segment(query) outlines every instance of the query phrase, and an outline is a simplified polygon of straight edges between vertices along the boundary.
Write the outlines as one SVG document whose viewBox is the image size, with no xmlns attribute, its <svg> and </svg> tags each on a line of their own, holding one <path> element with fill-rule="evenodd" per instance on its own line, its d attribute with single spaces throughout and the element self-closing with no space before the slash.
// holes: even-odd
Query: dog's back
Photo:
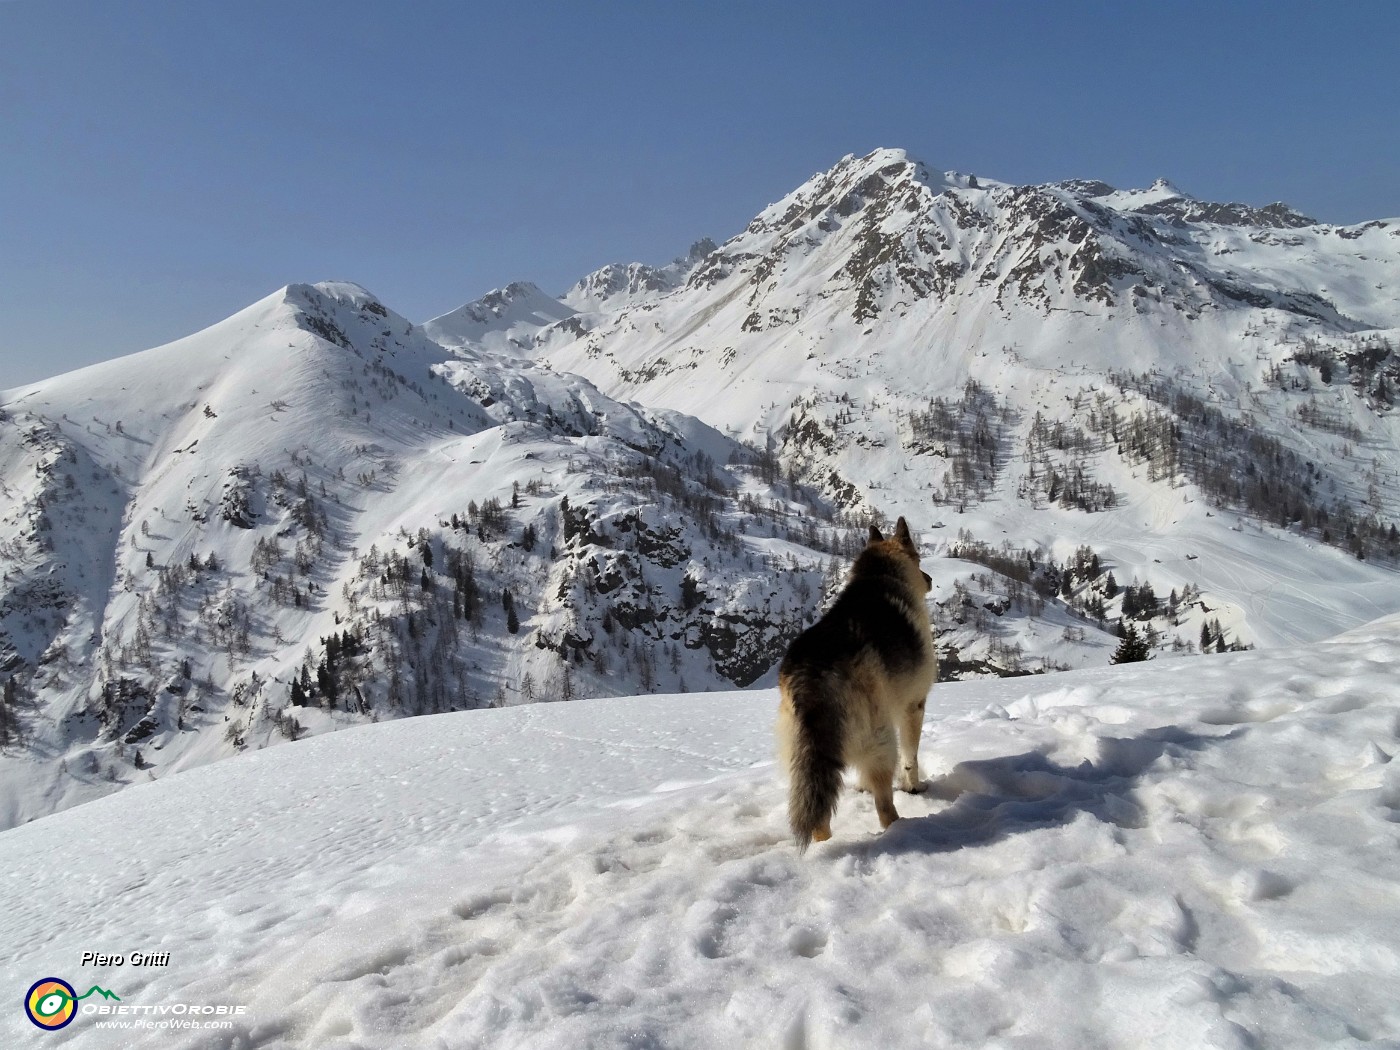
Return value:
<svg viewBox="0 0 1400 1050">
<path fill-rule="evenodd" d="M 780 667 L 779 741 L 782 758 L 790 776 L 789 819 L 800 850 L 827 837 L 847 764 L 856 766 L 875 798 L 883 826 L 896 819 L 892 799 L 896 721 L 905 744 L 911 734 L 917 750 L 917 729 L 909 730 L 906 712 L 916 703 L 921 726 L 923 699 L 936 676 L 936 662 L 923 599 L 929 580 L 921 571 L 907 526 L 901 517 L 894 538 L 886 541 L 873 527 L 871 540 L 853 567 L 848 584 L 823 618 L 793 641 Z M 905 779 L 917 779 L 916 762 Z"/>
</svg>

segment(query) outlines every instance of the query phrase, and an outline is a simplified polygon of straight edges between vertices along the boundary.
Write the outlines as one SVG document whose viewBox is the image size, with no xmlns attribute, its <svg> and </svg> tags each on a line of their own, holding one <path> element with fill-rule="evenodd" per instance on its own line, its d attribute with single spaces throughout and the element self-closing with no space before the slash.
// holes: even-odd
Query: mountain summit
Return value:
<svg viewBox="0 0 1400 1050">
<path fill-rule="evenodd" d="M 493 290 L 481 298 L 424 323 L 423 330 L 429 337 L 446 346 L 457 347 L 472 345 L 488 349 L 520 351 L 528 348 L 528 337 L 545 325 L 573 316 L 575 309 L 549 296 L 531 282 L 514 282 L 501 289 Z"/>
<path fill-rule="evenodd" d="M 727 380 L 761 385 L 794 377 L 817 384 L 848 353 L 864 365 L 872 346 L 899 357 L 898 376 L 921 387 L 949 380 L 948 368 L 966 374 L 971 360 L 988 348 L 1013 347 L 1020 357 L 1043 367 L 1193 368 L 1208 363 L 1196 345 L 1251 340 L 1264 330 L 1292 339 L 1314 330 L 1343 335 L 1400 324 L 1389 281 L 1396 276 L 1399 227 L 1383 222 L 1348 228 L 1321 226 L 1280 204 L 1260 208 L 1196 201 L 1161 180 L 1147 191 L 1120 191 L 1093 181 L 1017 187 L 956 173 L 935 173 L 900 150 L 878 150 L 864 157 L 847 157 L 768 208 L 691 271 L 682 290 L 658 289 L 595 326 L 559 325 L 539 331 L 533 352 L 559 367 L 588 375 L 608 389 L 695 411 L 714 422 L 744 425 L 750 420 L 725 417 L 725 405 L 748 411 Z M 712 394 L 712 407 L 690 399 L 702 355 L 723 361 L 725 373 L 700 384 Z M 1109 325 L 1112 339 L 1087 340 L 1083 331 Z M 898 347 L 923 347 L 913 359 Z"/>
</svg>

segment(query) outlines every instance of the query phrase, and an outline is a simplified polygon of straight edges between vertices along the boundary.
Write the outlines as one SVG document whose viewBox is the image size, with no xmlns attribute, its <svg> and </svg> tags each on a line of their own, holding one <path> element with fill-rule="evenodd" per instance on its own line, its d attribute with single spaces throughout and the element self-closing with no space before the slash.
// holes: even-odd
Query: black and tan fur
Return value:
<svg viewBox="0 0 1400 1050">
<path fill-rule="evenodd" d="M 857 768 L 861 786 L 872 793 L 882 829 L 899 819 L 892 800 L 896 771 L 900 789 L 913 792 L 922 788 L 917 756 L 927 692 L 937 679 L 937 661 L 924 600 L 932 581 L 920 570 L 917 552 L 905 520 L 900 517 L 893 538 L 887 539 L 872 525 L 868 544 L 854 563 L 845 587 L 827 614 L 793 641 L 780 667 L 778 736 L 781 761 L 790 776 L 789 821 L 800 851 L 831 836 L 830 825 L 847 765 Z"/>
</svg>

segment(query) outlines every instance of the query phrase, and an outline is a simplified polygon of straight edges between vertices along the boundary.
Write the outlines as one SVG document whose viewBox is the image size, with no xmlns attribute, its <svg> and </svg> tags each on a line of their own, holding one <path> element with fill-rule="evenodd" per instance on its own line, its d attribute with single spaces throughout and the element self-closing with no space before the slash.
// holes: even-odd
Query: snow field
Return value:
<svg viewBox="0 0 1400 1050">
<path fill-rule="evenodd" d="M 1400 835 L 1400 700 L 1394 686 L 1400 618 L 1286 654 L 1257 652 L 934 688 L 921 758 L 929 790 L 896 798 L 904 820 L 880 836 L 869 797 L 844 794 L 831 841 L 798 858 L 785 825 L 785 789 L 771 763 L 772 691 L 625 699 L 435 716 L 355 729 L 186 771 L 0 834 L 7 907 L 0 919 L 3 983 L 21 990 L 45 974 L 114 989 L 125 1003 L 236 1002 L 250 1007 L 231 1033 L 99 1032 L 82 1016 L 54 1041 L 77 1047 L 869 1047 L 1286 1047 L 1400 1045 L 1400 885 L 1394 866 Z M 78 968 L 85 951 L 170 951 L 167 969 Z M 28 1022 L 16 1011 L 0 1019 L 4 1045 L 26 1045 Z"/>
</svg>

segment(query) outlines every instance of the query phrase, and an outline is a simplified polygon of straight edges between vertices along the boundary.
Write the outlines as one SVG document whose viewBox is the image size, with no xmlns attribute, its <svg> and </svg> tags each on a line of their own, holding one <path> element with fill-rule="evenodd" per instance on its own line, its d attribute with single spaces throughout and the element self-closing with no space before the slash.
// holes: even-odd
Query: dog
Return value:
<svg viewBox="0 0 1400 1050">
<path fill-rule="evenodd" d="M 867 544 L 855 561 L 844 588 L 828 612 L 793 641 L 779 667 L 780 702 L 777 732 L 781 765 L 789 772 L 789 822 L 801 854 L 815 841 L 829 840 L 845 767 L 852 766 L 859 772 L 860 786 L 872 793 L 882 830 L 898 819 L 892 792 L 897 770 L 899 787 L 908 793 L 923 790 L 917 757 L 927 693 L 938 677 L 937 657 L 924 597 L 931 589 L 932 579 L 920 569 L 917 551 L 905 519 L 900 517 L 890 540 L 872 525 Z"/>
</svg>

